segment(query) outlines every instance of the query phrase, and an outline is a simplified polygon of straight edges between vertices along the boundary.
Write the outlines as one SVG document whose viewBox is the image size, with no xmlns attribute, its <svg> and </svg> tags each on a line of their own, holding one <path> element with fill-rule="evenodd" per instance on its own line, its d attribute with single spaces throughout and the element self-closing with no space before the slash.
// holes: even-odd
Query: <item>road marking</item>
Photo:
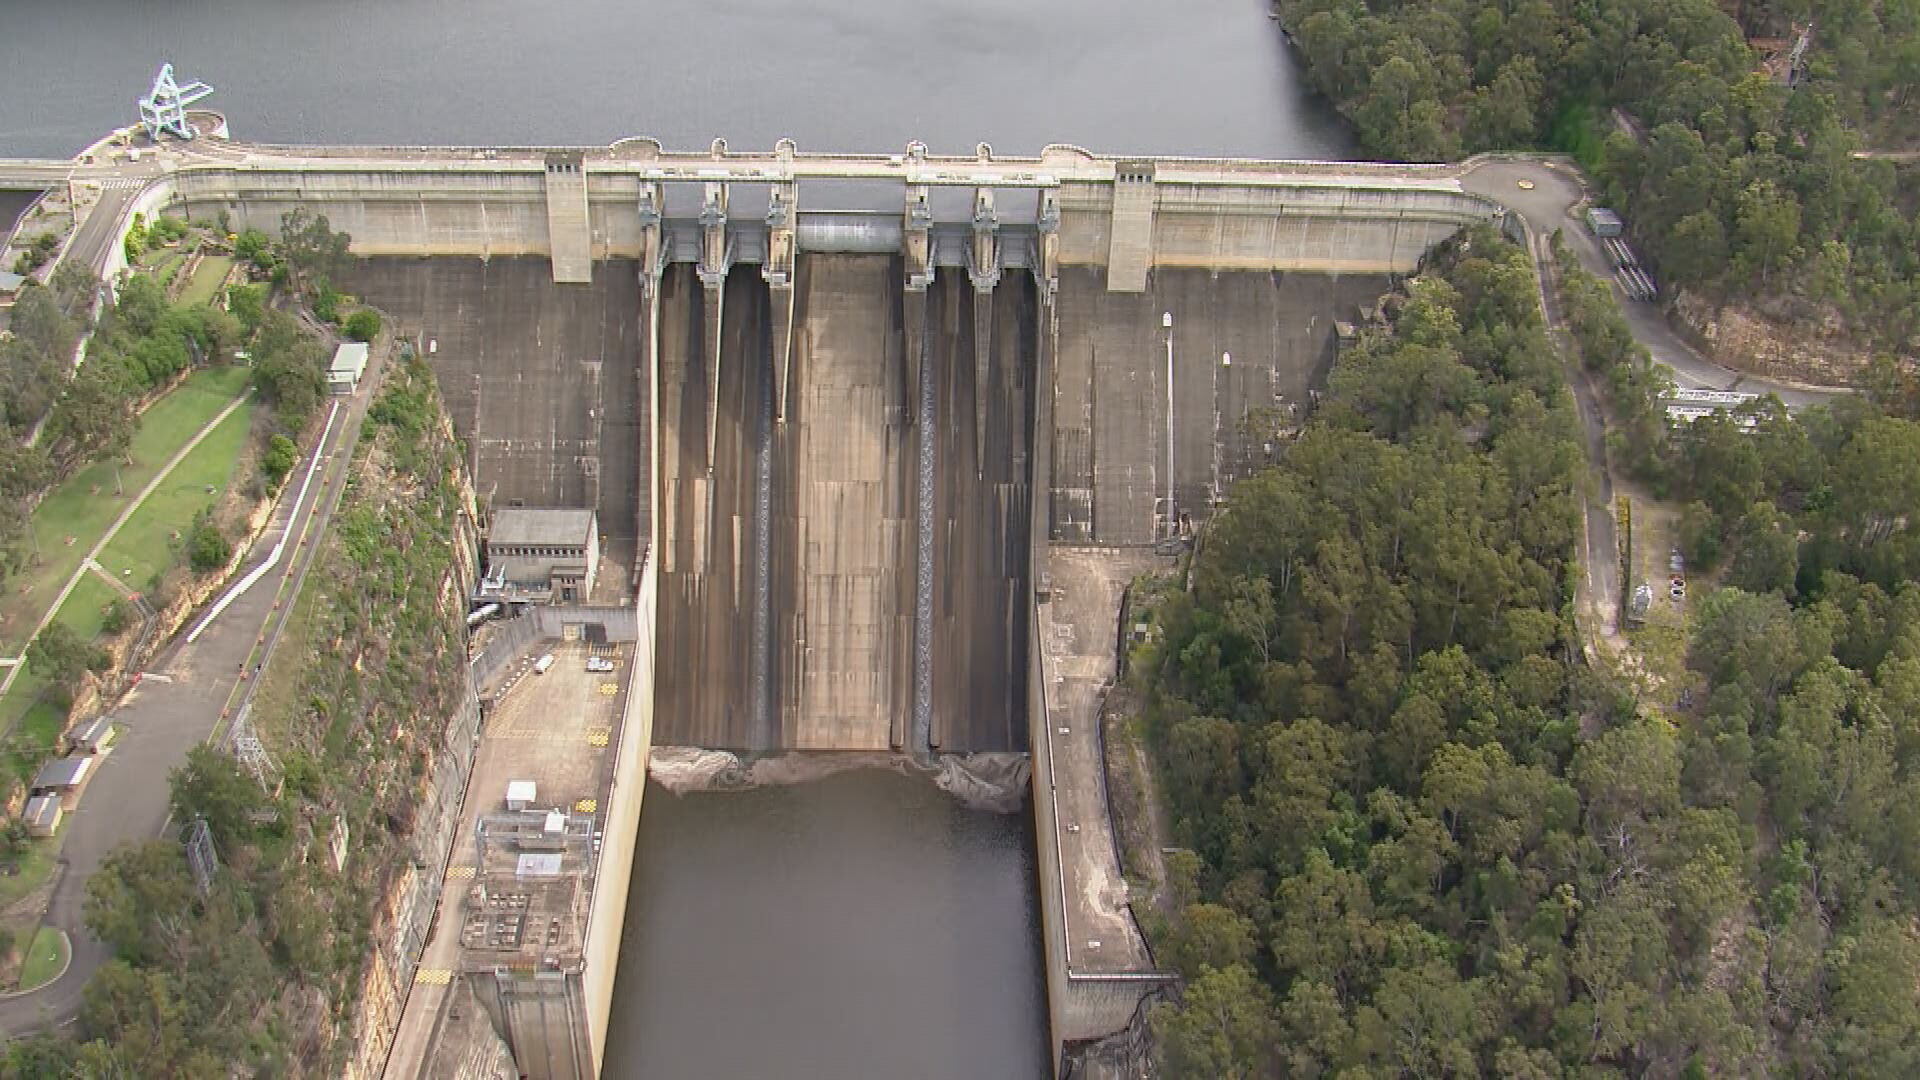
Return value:
<svg viewBox="0 0 1920 1080">
<path fill-rule="evenodd" d="M 614 683 L 599 683 L 598 692 L 603 696 L 611 697 L 617 695 L 618 691 L 618 685 Z"/>
<path fill-rule="evenodd" d="M 450 881 L 461 880 L 471 880 L 475 875 L 475 868 L 471 866 L 453 866 L 447 871 L 446 880 Z"/>
<path fill-rule="evenodd" d="M 423 968 L 417 970 L 414 980 L 416 984 L 427 985 L 445 986 L 450 984 L 452 973 L 449 969 L 433 968 Z"/>
<path fill-rule="evenodd" d="M 597 799 L 591 798 L 585 798 L 578 801 L 575 805 L 576 810 L 583 813 L 593 813 L 597 812 Z"/>
<path fill-rule="evenodd" d="M 610 730 L 597 728 L 588 730 L 586 737 L 588 744 L 597 747 L 604 747 L 608 745 L 610 734 Z"/>
</svg>

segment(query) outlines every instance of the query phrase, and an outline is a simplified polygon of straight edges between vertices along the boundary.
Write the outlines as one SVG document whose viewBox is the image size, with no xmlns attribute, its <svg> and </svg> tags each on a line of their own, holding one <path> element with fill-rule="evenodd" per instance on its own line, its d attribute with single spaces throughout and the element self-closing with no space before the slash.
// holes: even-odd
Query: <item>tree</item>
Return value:
<svg viewBox="0 0 1920 1080">
<path fill-rule="evenodd" d="M 1166 958 L 1174 969 L 1191 976 L 1197 976 L 1205 969 L 1224 970 L 1238 964 L 1251 963 L 1256 950 L 1253 924 L 1249 919 L 1221 905 L 1208 903 L 1191 903 L 1184 907 L 1170 928 Z"/>
<path fill-rule="evenodd" d="M 1757 272 L 1763 287 L 1768 283 L 1773 272 L 1785 266 L 1796 257 L 1795 245 L 1800 231 L 1800 207 L 1790 194 L 1781 191 L 1769 180 L 1758 180 L 1742 191 L 1738 201 L 1736 258 L 1745 266 L 1748 275 Z"/>
<path fill-rule="evenodd" d="M 333 233 L 326 215 L 311 215 L 303 208 L 296 208 L 281 215 L 281 251 L 299 276 L 317 281 L 333 275 L 345 264 L 351 238 L 345 232 Z"/>
<path fill-rule="evenodd" d="M 107 653 L 83 640 L 62 622 L 54 621 L 42 630 L 28 647 L 26 656 L 35 674 L 47 678 L 69 701 L 87 671 L 103 669 L 107 662 Z"/>
<path fill-rule="evenodd" d="M 261 285 L 233 285 L 227 290 L 228 312 L 239 320 L 246 333 L 250 335 L 258 330 L 265 314 L 265 287 Z"/>
<path fill-rule="evenodd" d="M 1779 512 L 1771 502 L 1760 501 L 1755 503 L 1733 528 L 1736 548 L 1728 579 L 1731 584 L 1748 592 L 1759 593 L 1779 591 L 1792 598 L 1798 567 L 1798 547 L 1797 528 L 1791 518 Z"/>
<path fill-rule="evenodd" d="M 1247 966 L 1237 965 L 1222 971 L 1209 970 L 1188 984 L 1178 1005 L 1157 1005 L 1149 1016 L 1165 1075 L 1176 1080 L 1240 1080 L 1265 1075 L 1277 1028 L 1271 996 Z"/>
<path fill-rule="evenodd" d="M 1920 949 L 1911 930 L 1890 920 L 1875 919 L 1837 944 L 1829 957 L 1834 972 L 1832 1052 L 1842 1071 L 1848 1075 L 1896 1077 L 1913 1075 L 1920 1070 L 1920 996 L 1916 992 L 1914 976 L 1920 969 Z"/>
<path fill-rule="evenodd" d="M 381 319 L 376 311 L 366 308 L 361 308 L 348 317 L 345 324 L 345 333 L 352 339 L 363 342 L 370 342 L 379 334 L 381 327 Z"/>
<path fill-rule="evenodd" d="M 254 814 L 267 806 L 267 800 L 257 781 L 240 769 L 232 757 L 205 745 L 197 745 L 189 751 L 186 762 L 170 774 L 171 803 L 176 821 L 190 821 L 197 817 L 205 818 L 219 850 L 231 852 L 252 839 L 255 833 Z"/>
<path fill-rule="evenodd" d="M 1508 62 L 1491 82 L 1476 92 L 1468 110 L 1468 128 L 1470 140 L 1476 149 L 1503 149 L 1530 144 L 1534 138 L 1543 86 L 1540 74 L 1531 56 L 1520 56 Z"/>
<path fill-rule="evenodd" d="M 192 908 L 195 893 L 182 852 L 177 843 L 158 840 L 114 852 L 94 875 L 87 880 L 84 909 L 87 926 L 128 963 L 142 966 L 158 963 L 166 955 L 173 926 Z"/>
</svg>

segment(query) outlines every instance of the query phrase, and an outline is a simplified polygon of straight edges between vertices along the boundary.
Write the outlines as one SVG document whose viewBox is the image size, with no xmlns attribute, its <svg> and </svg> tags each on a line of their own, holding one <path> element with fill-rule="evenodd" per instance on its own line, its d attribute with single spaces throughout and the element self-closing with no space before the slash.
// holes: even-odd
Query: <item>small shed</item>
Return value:
<svg viewBox="0 0 1920 1080">
<path fill-rule="evenodd" d="M 330 394 L 345 395 L 354 393 L 368 361 L 369 347 L 366 343 L 351 342 L 340 345 L 337 349 L 330 366 L 327 379 Z"/>
<path fill-rule="evenodd" d="M 1590 229 L 1597 237 L 1619 237 L 1624 231 L 1624 224 L 1619 215 L 1610 209 L 1602 207 L 1591 207 L 1586 210 L 1586 219 Z"/>
<path fill-rule="evenodd" d="M 512 811 L 523 811 L 529 808 L 538 795 L 535 781 L 510 781 L 507 787 L 506 801 L 508 809 Z"/>
<path fill-rule="evenodd" d="M 67 809 L 71 809 L 91 772 L 96 759 L 90 755 L 77 755 L 49 760 L 44 764 L 36 775 L 31 786 L 35 795 L 52 795 L 60 799 Z"/>
<path fill-rule="evenodd" d="M 40 795 L 29 799 L 21 816 L 30 834 L 39 837 L 49 837 L 55 834 L 65 812 L 58 796 L 50 795 Z"/>
<path fill-rule="evenodd" d="M 114 732 L 114 725 L 112 716 L 103 716 L 69 731 L 65 737 L 70 751 L 77 751 L 89 754 L 98 754 L 111 742 Z"/>
</svg>

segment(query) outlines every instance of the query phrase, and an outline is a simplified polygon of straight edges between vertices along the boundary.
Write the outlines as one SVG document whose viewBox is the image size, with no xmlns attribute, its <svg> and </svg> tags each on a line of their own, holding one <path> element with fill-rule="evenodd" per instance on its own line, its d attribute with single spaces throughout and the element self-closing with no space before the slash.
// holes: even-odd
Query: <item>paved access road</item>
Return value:
<svg viewBox="0 0 1920 1080">
<path fill-rule="evenodd" d="M 1468 191 L 1494 199 L 1521 214 L 1543 241 L 1557 228 L 1586 269 L 1611 282 L 1611 264 L 1576 210 L 1585 192 L 1582 182 L 1573 166 L 1541 160 L 1485 160 L 1473 164 L 1461 173 L 1461 185 Z M 1660 362 L 1673 371 L 1677 385 L 1691 388 L 1734 389 L 1760 394 L 1776 393 L 1788 406 L 1797 407 L 1824 402 L 1846 390 L 1810 388 L 1749 375 L 1712 363 L 1679 338 L 1656 304 L 1627 298 L 1616 286 L 1615 293 L 1635 337 Z M 1533 183 L 1531 190 L 1519 187 L 1522 179 Z"/>
<path fill-rule="evenodd" d="M 379 384 L 385 350 L 378 349 L 358 393 L 343 410 L 327 441 L 316 451 L 323 456 L 320 476 L 301 505 L 292 503 L 310 457 L 291 476 L 287 497 L 254 547 L 257 563 L 284 536 L 290 541 L 278 572 L 269 574 L 239 598 L 191 645 L 182 636 L 163 648 L 136 687 L 114 712 L 123 730 L 86 789 L 78 808 L 68 815 L 59 876 L 44 922 L 65 931 L 73 943 L 73 962 L 58 979 L 36 991 L 0 1001 L 0 1038 L 70 1021 L 77 1015 L 87 978 L 110 958 L 110 950 L 84 927 L 85 883 L 115 849 L 159 836 L 169 819 L 169 776 L 195 744 L 209 739 L 262 641 L 269 649 L 281 630 L 280 608 L 293 602 L 350 471 L 351 452 L 370 398 Z"/>
</svg>

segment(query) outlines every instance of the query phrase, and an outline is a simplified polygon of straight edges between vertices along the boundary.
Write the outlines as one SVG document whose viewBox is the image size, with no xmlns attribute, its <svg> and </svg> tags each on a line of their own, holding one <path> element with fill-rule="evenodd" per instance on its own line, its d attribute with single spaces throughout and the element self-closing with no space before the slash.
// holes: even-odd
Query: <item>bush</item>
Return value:
<svg viewBox="0 0 1920 1080">
<path fill-rule="evenodd" d="M 323 322 L 334 323 L 338 321 L 338 306 L 341 296 L 326 278 L 321 278 L 316 282 L 312 307 L 313 314 Z"/>
<path fill-rule="evenodd" d="M 148 246 L 148 231 L 143 215 L 136 212 L 124 240 L 124 251 L 128 263 L 135 263 Z"/>
<path fill-rule="evenodd" d="M 381 327 L 381 319 L 378 313 L 372 310 L 364 308 L 355 312 L 346 319 L 345 328 L 347 335 L 357 341 L 369 342 L 379 335 Z"/>
<path fill-rule="evenodd" d="M 125 600 L 121 598 L 116 598 L 107 606 L 102 621 L 102 630 L 110 634 L 117 634 L 124 630 L 128 624 L 130 617 L 130 610 Z"/>
<path fill-rule="evenodd" d="M 249 336 L 257 331 L 264 317 L 265 310 L 266 288 L 261 285 L 234 285 L 227 290 L 228 310 L 240 323 Z"/>
<path fill-rule="evenodd" d="M 297 446 L 284 434 L 274 434 L 261 461 L 261 470 L 267 480 L 269 491 L 278 489 L 297 462 L 298 454 Z"/>
<path fill-rule="evenodd" d="M 196 518 L 188 536 L 187 547 L 190 565 L 195 572 L 205 573 L 220 569 L 232 555 L 232 546 L 212 520 L 210 512 L 203 510 Z"/>
<path fill-rule="evenodd" d="M 252 261 L 261 270 L 271 270 L 270 239 L 266 233 L 250 228 L 245 230 L 235 238 L 233 249 L 236 257 Z"/>
<path fill-rule="evenodd" d="M 188 223 L 181 219 L 162 216 L 154 219 L 149 230 L 151 241 L 158 243 L 173 243 L 185 236 L 189 229 Z"/>
</svg>

